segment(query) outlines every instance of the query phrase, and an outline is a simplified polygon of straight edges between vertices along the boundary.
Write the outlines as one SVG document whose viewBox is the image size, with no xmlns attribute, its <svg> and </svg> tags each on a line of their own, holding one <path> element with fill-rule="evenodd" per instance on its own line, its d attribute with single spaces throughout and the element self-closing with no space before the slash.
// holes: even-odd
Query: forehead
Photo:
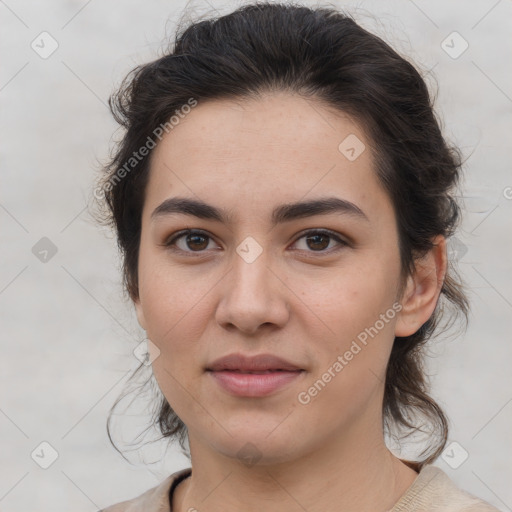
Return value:
<svg viewBox="0 0 512 512">
<path fill-rule="evenodd" d="M 221 206 L 227 202 L 235 209 L 253 209 L 258 212 L 270 211 L 274 204 L 297 201 L 306 197 L 337 195 L 356 204 L 373 203 L 373 209 L 389 208 L 389 201 L 375 174 L 370 142 L 359 124 L 348 116 L 326 108 L 317 100 L 284 93 L 276 93 L 249 100 L 216 100 L 200 102 L 165 135 L 153 151 L 145 209 L 152 209 L 170 196 L 196 196 L 209 203 Z"/>
<path fill-rule="evenodd" d="M 366 138 L 357 122 L 342 112 L 335 112 L 332 108 L 328 110 L 318 99 L 308 98 L 293 94 L 281 92 L 263 95 L 259 98 L 209 100 L 201 102 L 182 118 L 156 150 L 157 154 L 172 148 L 175 157 L 180 158 L 192 147 L 198 150 L 198 153 L 186 155 L 188 160 L 203 156 L 206 150 L 214 156 L 248 158 L 253 156 L 263 161 L 267 155 L 275 159 L 275 153 L 285 156 L 300 155 L 318 158 L 320 152 L 338 156 L 340 142 L 351 133 L 362 139 Z M 263 145 L 267 148 L 267 154 L 263 154 L 259 151 Z"/>
</svg>

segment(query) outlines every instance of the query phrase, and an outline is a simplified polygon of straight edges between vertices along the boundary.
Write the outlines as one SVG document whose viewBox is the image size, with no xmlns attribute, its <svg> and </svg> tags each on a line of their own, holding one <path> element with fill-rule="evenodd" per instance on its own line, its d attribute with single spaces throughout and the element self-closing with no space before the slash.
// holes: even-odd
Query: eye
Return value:
<svg viewBox="0 0 512 512">
<path fill-rule="evenodd" d="M 213 239 L 206 233 L 199 230 L 185 230 L 177 233 L 167 240 L 163 245 L 173 250 L 196 253 L 204 252 L 204 249 L 208 248 L 209 243 L 208 241 Z M 181 247 L 177 242 L 182 240 Z"/>
<path fill-rule="evenodd" d="M 330 244 L 331 240 L 333 240 L 338 243 L 339 247 L 334 249 L 334 251 L 349 245 L 349 244 L 334 232 L 327 230 L 311 230 L 302 235 L 295 243 L 305 238 L 306 250 L 309 248 L 312 250 L 306 252 L 333 252 L 330 250 L 326 251 Z"/>
<path fill-rule="evenodd" d="M 187 253 L 203 253 L 208 247 L 212 237 L 205 232 L 198 230 L 189 230 L 191 229 L 178 232 L 173 235 L 162 245 L 174 251 L 179 251 Z M 308 252 L 333 252 L 350 244 L 344 240 L 334 232 L 327 230 L 309 230 L 296 240 L 295 245 L 301 240 L 305 238 L 306 249 L 299 249 Z M 333 239 L 338 244 L 338 248 L 331 248 L 327 251 Z"/>
</svg>

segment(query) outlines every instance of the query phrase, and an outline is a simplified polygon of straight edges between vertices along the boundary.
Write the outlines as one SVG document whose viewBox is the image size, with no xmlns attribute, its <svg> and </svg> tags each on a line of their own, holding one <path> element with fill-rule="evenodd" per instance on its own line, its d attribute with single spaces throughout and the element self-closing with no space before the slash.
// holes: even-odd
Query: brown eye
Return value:
<svg viewBox="0 0 512 512">
<path fill-rule="evenodd" d="M 322 250 L 326 249 L 329 245 L 329 239 L 330 239 L 329 235 L 321 234 L 316 234 L 312 235 L 308 235 L 306 239 L 308 244 L 310 244 L 309 247 L 315 250 Z"/>
<path fill-rule="evenodd" d="M 348 243 L 335 233 L 328 230 L 313 230 L 303 234 L 295 243 L 297 244 L 300 240 L 305 240 L 305 247 L 299 248 L 301 251 L 313 253 L 331 253 L 349 245 Z M 185 230 L 175 234 L 167 241 L 163 245 L 171 250 L 186 253 L 205 253 L 208 248 L 210 241 L 214 240 L 205 232 L 193 230 Z M 331 245 L 334 240 L 334 246 Z"/>
<path fill-rule="evenodd" d="M 332 252 L 328 249 L 333 239 L 337 243 L 338 247 L 331 247 L 334 251 L 348 245 L 348 243 L 346 242 L 333 232 L 324 230 L 316 230 L 314 231 L 309 231 L 299 238 L 298 241 L 304 239 L 307 252 Z"/>
<path fill-rule="evenodd" d="M 211 237 L 205 233 L 198 231 L 186 230 L 178 233 L 168 240 L 164 245 L 174 250 L 178 250 L 184 252 L 202 252 L 208 247 Z M 176 243 L 180 240 L 180 244 Z"/>
<path fill-rule="evenodd" d="M 195 250 L 200 250 L 205 249 L 208 245 L 207 237 L 203 235 L 199 234 L 190 234 L 186 236 L 185 240 L 186 246 Z"/>
</svg>

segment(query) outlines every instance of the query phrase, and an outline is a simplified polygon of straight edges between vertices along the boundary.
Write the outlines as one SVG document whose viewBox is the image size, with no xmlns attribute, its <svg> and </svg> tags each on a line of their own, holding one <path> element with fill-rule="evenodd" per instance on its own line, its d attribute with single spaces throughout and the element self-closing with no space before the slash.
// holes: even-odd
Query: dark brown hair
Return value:
<svg viewBox="0 0 512 512">
<path fill-rule="evenodd" d="M 381 39 L 359 26 L 350 16 L 332 8 L 314 8 L 298 5 L 261 2 L 242 7 L 227 15 L 198 21 L 178 30 L 175 41 L 162 57 L 133 69 L 110 100 L 112 113 L 125 132 L 100 180 L 101 194 L 95 194 L 105 209 L 105 221 L 115 228 L 123 262 L 124 286 L 131 300 L 138 297 L 138 257 L 141 229 L 141 215 L 150 167 L 150 153 L 127 169 L 126 164 L 137 150 L 146 145 L 155 132 L 193 98 L 198 102 L 214 99 L 257 97 L 264 92 L 284 91 L 319 101 L 330 109 L 348 114 L 361 124 L 370 139 L 378 177 L 393 203 L 397 220 L 403 276 L 407 276 L 413 269 L 416 260 L 428 251 L 437 235 L 452 236 L 459 217 L 459 209 L 452 193 L 458 182 L 461 165 L 460 151 L 447 144 L 442 134 L 425 81 L 415 67 Z M 420 425 L 430 425 L 429 447 L 420 454 L 420 465 L 431 462 L 442 452 L 447 440 L 448 422 L 441 408 L 429 395 L 427 379 L 423 365 L 425 344 L 438 329 L 445 304 L 467 317 L 468 304 L 461 285 L 451 265 L 443 285 L 440 299 L 431 318 L 414 335 L 395 339 L 387 369 L 383 407 L 383 425 L 390 433 L 394 427 L 409 434 L 422 430 Z M 187 436 L 186 427 L 161 394 L 153 419 L 164 437 L 179 439 L 182 449 Z"/>
</svg>

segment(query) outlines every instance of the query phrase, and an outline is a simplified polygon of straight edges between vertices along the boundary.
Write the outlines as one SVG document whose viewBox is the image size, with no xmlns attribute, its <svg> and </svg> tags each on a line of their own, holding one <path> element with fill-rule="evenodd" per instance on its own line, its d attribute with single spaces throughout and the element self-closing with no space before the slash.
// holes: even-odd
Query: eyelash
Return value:
<svg viewBox="0 0 512 512">
<path fill-rule="evenodd" d="M 167 238 L 167 241 L 161 245 L 172 251 L 184 253 L 193 255 L 195 257 L 201 257 L 207 250 L 197 251 L 185 251 L 176 247 L 175 245 L 176 241 L 185 236 L 190 234 L 195 235 L 200 235 L 210 239 L 213 239 L 208 233 L 201 230 L 191 229 L 180 231 Z M 340 246 L 337 248 L 331 248 L 330 250 L 312 251 L 304 251 L 306 252 L 316 254 L 330 254 L 350 245 L 349 243 L 341 238 L 337 233 L 326 229 L 313 229 L 315 230 L 310 230 L 303 233 L 298 237 L 294 243 L 303 238 L 314 235 L 325 235 L 335 240 Z"/>
</svg>

